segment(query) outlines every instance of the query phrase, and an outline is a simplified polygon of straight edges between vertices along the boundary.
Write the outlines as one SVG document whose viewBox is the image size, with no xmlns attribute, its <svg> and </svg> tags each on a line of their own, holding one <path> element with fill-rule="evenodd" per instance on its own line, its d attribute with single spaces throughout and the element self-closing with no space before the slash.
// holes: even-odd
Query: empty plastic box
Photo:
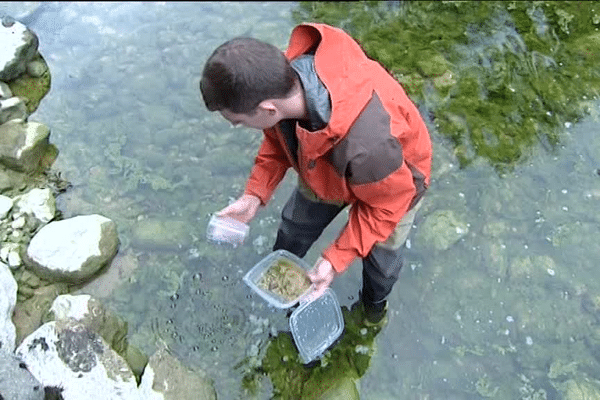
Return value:
<svg viewBox="0 0 600 400">
<path fill-rule="evenodd" d="M 219 217 L 214 214 L 211 218 L 207 227 L 207 239 L 213 243 L 224 244 L 228 244 L 235 247 L 243 243 L 248 233 L 249 229 L 248 225 L 229 217 Z"/>
<path fill-rule="evenodd" d="M 307 364 L 321 356 L 340 336 L 344 328 L 344 322 L 339 303 L 335 294 L 332 289 L 328 288 L 322 296 L 311 302 L 302 303 L 291 315 L 289 320 L 290 328 L 303 363 Z"/>
</svg>

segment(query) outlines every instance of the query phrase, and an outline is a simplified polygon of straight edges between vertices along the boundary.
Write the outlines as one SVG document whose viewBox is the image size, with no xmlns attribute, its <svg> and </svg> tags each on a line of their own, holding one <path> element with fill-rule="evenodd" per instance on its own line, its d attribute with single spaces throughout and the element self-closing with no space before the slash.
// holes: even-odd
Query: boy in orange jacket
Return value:
<svg viewBox="0 0 600 400">
<path fill-rule="evenodd" d="M 325 228 L 344 207 L 350 207 L 348 221 L 335 241 L 326 248 L 309 273 L 316 288 L 313 297 L 320 296 L 336 276 L 344 272 L 354 259 L 361 257 L 363 266 L 363 285 L 360 298 L 368 322 L 374 324 L 381 322 L 388 308 L 386 299 L 398 277 L 403 261 L 402 250 L 422 197 L 429 184 L 432 152 L 428 131 L 417 109 L 396 80 L 377 62 L 368 58 L 357 43 L 342 30 L 323 24 L 305 24 L 298 25 L 292 32 L 287 50 L 283 52 L 271 45 L 251 38 L 235 38 L 219 46 L 206 62 L 199 86 L 205 103 L 209 111 L 217 111 L 231 123 L 263 130 L 264 137 L 242 196 L 217 214 L 249 223 L 260 207 L 266 205 L 288 169 L 292 166 L 298 174 L 298 186 L 284 207 L 276 241 L 272 250 L 285 249 L 302 258 Z"/>
</svg>

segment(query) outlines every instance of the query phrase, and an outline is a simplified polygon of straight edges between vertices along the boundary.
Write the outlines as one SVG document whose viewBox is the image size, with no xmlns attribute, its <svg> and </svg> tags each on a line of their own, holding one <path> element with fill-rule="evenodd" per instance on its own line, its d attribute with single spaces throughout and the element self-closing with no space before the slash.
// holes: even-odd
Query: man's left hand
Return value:
<svg viewBox="0 0 600 400">
<path fill-rule="evenodd" d="M 327 260 L 321 257 L 320 256 L 313 268 L 307 273 L 314 285 L 314 289 L 310 296 L 311 301 L 319 298 L 330 285 L 335 277 L 336 273 L 331 263 Z"/>
</svg>

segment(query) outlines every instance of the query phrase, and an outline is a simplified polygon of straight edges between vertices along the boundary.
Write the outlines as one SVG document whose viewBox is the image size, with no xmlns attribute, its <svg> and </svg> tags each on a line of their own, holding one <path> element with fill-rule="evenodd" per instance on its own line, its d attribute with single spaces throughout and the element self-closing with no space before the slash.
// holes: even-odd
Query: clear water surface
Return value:
<svg viewBox="0 0 600 400">
<path fill-rule="evenodd" d="M 245 272 L 268 253 L 276 232 L 281 208 L 294 186 L 293 172 L 288 175 L 271 202 L 252 223 L 248 243 L 234 250 L 212 246 L 204 240 L 209 215 L 240 195 L 261 137 L 260 132 L 232 126 L 204 109 L 197 84 L 203 63 L 215 47 L 233 36 L 250 35 L 285 48 L 293 24 L 290 13 L 295 3 L 230 2 L 70 3 L 5 3 L 3 7 L 21 14 L 40 39 L 40 50 L 52 71 L 52 89 L 30 120 L 42 122 L 52 128 L 51 140 L 61 151 L 55 166 L 74 186 L 58 200 L 65 217 L 99 212 L 117 222 L 122 243 L 116 263 L 120 271 L 112 290 L 94 292 L 129 322 L 130 342 L 150 354 L 163 342 L 187 365 L 204 370 L 214 380 L 220 400 L 244 398 L 239 389 L 242 370 L 232 368 L 245 356 L 256 355 L 272 333 L 287 326 L 286 314 L 269 308 L 240 281 Z M 430 123 L 435 152 L 432 184 L 410 240 L 405 267 L 390 299 L 389 324 L 377 339 L 378 348 L 368 372 L 360 381 L 361 399 L 519 399 L 560 398 L 570 385 L 600 376 L 600 240 L 600 175 L 600 149 L 598 103 L 590 102 L 591 115 L 578 124 L 566 124 L 563 144 L 555 154 L 536 147 L 526 164 L 501 178 L 483 161 L 460 171 L 449 144 L 442 141 Z M 439 211 L 451 213 L 466 226 L 458 243 L 439 251 L 419 234 L 419 225 Z M 360 266 L 357 262 L 333 286 L 343 306 L 354 302 L 360 283 Z M 342 214 L 305 257 L 311 264 L 344 223 Z M 257 397 L 270 398 L 268 379 Z"/>
</svg>

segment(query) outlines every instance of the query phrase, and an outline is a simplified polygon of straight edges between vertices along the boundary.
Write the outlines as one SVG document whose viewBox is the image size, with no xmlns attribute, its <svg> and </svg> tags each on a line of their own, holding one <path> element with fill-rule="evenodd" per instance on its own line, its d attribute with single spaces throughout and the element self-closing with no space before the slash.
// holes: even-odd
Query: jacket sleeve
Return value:
<svg viewBox="0 0 600 400">
<path fill-rule="evenodd" d="M 344 272 L 356 257 L 365 258 L 377 242 L 384 242 L 394 230 L 396 226 L 407 212 L 416 194 L 416 190 L 411 172 L 404 162 L 401 167 L 383 179 L 374 183 L 354 185 L 351 189 L 357 200 L 351 206 L 347 223 L 336 240 L 323 252 L 323 257 L 330 261 L 334 268 L 339 273 Z"/>
<path fill-rule="evenodd" d="M 275 130 L 272 128 L 263 131 L 264 138 L 262 143 L 255 158 L 254 164 L 246 184 L 244 193 L 254 195 L 260 198 L 262 205 L 267 204 L 276 188 L 284 177 L 287 170 L 291 165 L 281 145 L 276 136 Z"/>
</svg>

